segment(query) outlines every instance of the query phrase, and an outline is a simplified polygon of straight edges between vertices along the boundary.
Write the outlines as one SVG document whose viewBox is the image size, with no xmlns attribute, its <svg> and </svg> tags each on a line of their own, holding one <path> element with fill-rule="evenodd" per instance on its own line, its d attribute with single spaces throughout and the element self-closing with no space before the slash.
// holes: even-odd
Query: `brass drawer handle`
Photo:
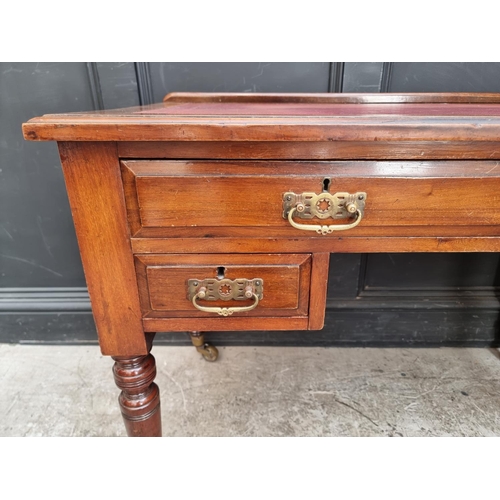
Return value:
<svg viewBox="0 0 500 500">
<path fill-rule="evenodd" d="M 225 279 L 208 279 L 202 280 L 192 279 L 188 280 L 188 298 L 197 309 L 204 312 L 214 313 L 226 317 L 236 313 L 246 312 L 255 309 L 263 297 L 263 280 L 259 278 L 251 279 L 253 280 L 241 279 L 232 280 L 224 278 Z M 200 299 L 209 301 L 222 300 L 245 300 L 252 299 L 255 301 L 250 306 L 234 307 L 215 307 L 203 306 L 196 302 Z"/>
<path fill-rule="evenodd" d="M 288 215 L 288 220 L 293 227 L 297 229 L 308 231 L 314 231 L 318 233 L 323 235 L 330 234 L 335 231 L 347 230 L 355 227 L 361 222 L 363 214 L 358 208 L 356 212 L 357 219 L 351 224 L 333 225 L 325 226 L 327 225 L 312 225 L 298 224 L 293 220 L 293 216 L 297 209 L 297 207 L 293 207 L 290 211 Z"/>
<path fill-rule="evenodd" d="M 199 310 L 205 312 L 215 313 L 222 316 L 226 317 L 232 315 L 233 313 L 237 313 L 250 311 L 256 308 L 259 302 L 259 297 L 255 293 L 251 293 L 251 297 L 254 299 L 254 303 L 252 305 L 243 307 L 208 307 L 199 305 L 196 301 L 199 298 L 204 298 L 205 292 L 203 288 L 193 297 L 192 301 L 193 305 Z"/>
<path fill-rule="evenodd" d="M 353 194 L 342 192 L 332 194 L 325 192 L 318 194 L 311 192 L 296 194 L 292 192 L 288 192 L 283 194 L 283 217 L 288 219 L 291 226 L 299 230 L 312 231 L 322 235 L 330 234 L 335 231 L 341 231 L 351 229 L 359 225 L 363 217 L 366 197 L 366 192 L 358 192 Z M 312 218 L 325 219 L 329 218 L 338 219 L 356 217 L 354 221 L 348 224 L 320 225 L 299 224 L 293 220 L 294 216 L 301 219 L 314 219 Z"/>
</svg>

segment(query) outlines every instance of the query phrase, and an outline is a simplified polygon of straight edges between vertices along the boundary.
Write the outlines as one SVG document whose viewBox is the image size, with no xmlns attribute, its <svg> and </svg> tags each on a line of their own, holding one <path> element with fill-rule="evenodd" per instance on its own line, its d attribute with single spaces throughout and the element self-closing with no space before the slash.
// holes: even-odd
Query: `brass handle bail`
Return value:
<svg viewBox="0 0 500 500">
<path fill-rule="evenodd" d="M 308 231 L 314 231 L 322 235 L 330 234 L 335 231 L 339 231 L 351 229 L 357 226 L 361 222 L 362 218 L 362 214 L 358 209 L 356 212 L 357 217 L 355 221 L 351 224 L 335 225 L 314 225 L 298 224 L 293 220 L 293 216 L 296 210 L 296 206 L 289 211 L 288 220 L 293 227 L 297 229 Z"/>
<path fill-rule="evenodd" d="M 200 305 L 196 302 L 198 298 L 204 298 L 201 296 L 199 291 L 193 298 L 192 301 L 193 305 L 199 310 L 204 312 L 215 313 L 222 316 L 226 317 L 231 315 L 234 313 L 238 313 L 250 311 L 256 308 L 259 302 L 259 297 L 255 293 L 251 293 L 250 298 L 254 298 L 254 302 L 251 306 L 237 307 L 208 307 Z"/>
<path fill-rule="evenodd" d="M 244 278 L 231 280 L 226 278 L 220 279 L 207 278 L 203 280 L 193 279 L 188 279 L 188 292 L 187 296 L 196 309 L 226 317 L 236 313 L 246 312 L 255 309 L 259 303 L 263 298 L 263 289 L 264 283 L 261 278 L 247 279 Z M 198 300 L 212 301 L 228 301 L 232 300 L 239 301 L 247 301 L 252 298 L 254 302 L 250 306 L 232 307 L 213 307 L 201 305 Z"/>
<path fill-rule="evenodd" d="M 288 192 L 283 195 L 283 217 L 288 220 L 291 226 L 297 229 L 307 231 L 313 231 L 323 235 L 330 234 L 336 231 L 342 231 L 354 228 L 359 225 L 364 215 L 365 201 L 367 196 L 365 192 L 358 192 L 354 193 L 340 192 L 333 194 L 327 192 L 323 192 L 319 194 L 312 192 L 306 192 L 299 194 Z M 356 217 L 353 222 L 346 224 L 321 225 L 301 224 L 295 221 L 294 217 L 301 219 L 340 219 L 351 218 Z"/>
</svg>

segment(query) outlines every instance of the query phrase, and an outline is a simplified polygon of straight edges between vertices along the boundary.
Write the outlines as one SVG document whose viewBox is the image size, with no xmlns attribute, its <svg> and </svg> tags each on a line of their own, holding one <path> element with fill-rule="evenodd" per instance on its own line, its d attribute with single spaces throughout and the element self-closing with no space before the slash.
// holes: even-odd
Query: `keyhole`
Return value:
<svg viewBox="0 0 500 500">
<path fill-rule="evenodd" d="M 323 192 L 328 192 L 329 190 L 330 185 L 331 181 L 329 178 L 325 178 L 323 181 Z"/>
<path fill-rule="evenodd" d="M 217 278 L 221 280 L 222 279 L 224 279 L 225 275 L 225 267 L 221 266 L 222 267 L 217 267 Z"/>
</svg>

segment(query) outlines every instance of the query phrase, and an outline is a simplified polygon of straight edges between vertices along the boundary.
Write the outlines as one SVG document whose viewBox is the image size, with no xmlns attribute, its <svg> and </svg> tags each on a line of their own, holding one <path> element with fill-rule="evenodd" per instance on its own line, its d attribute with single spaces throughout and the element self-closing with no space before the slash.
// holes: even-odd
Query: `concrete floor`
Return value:
<svg viewBox="0 0 500 500">
<path fill-rule="evenodd" d="M 465 348 L 417 349 L 246 347 L 222 347 L 217 363 L 207 363 L 191 347 L 154 347 L 158 370 L 157 382 L 161 391 L 164 436 L 500 436 L 500 360 L 497 350 Z M 0 436 L 124 436 L 124 431 L 117 403 L 118 390 L 114 384 L 111 373 L 112 359 L 101 356 L 97 347 L 79 347 L 0 345 Z"/>
</svg>

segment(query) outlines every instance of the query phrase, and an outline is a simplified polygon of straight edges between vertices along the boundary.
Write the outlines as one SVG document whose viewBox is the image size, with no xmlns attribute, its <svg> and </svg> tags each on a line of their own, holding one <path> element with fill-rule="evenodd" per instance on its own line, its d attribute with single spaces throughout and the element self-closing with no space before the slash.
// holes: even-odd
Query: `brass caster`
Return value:
<svg viewBox="0 0 500 500">
<path fill-rule="evenodd" d="M 218 358 L 218 351 L 216 347 L 210 344 L 206 343 L 201 347 L 197 347 L 197 351 L 202 355 L 205 360 L 211 362 L 215 362 Z"/>
</svg>

